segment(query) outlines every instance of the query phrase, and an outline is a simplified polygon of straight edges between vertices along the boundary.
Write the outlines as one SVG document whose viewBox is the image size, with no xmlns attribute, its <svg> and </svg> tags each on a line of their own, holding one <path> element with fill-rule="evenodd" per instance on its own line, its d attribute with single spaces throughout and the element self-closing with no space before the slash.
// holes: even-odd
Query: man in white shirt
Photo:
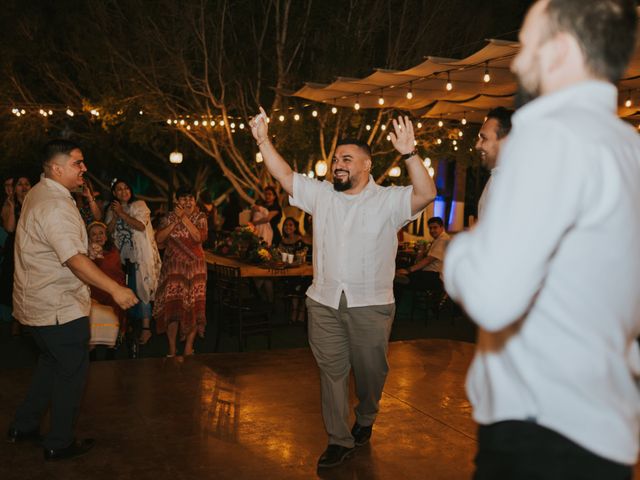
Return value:
<svg viewBox="0 0 640 480">
<path fill-rule="evenodd" d="M 521 49 L 511 66 L 521 85 L 520 100 L 533 99 L 514 114 L 512 130 L 499 155 L 500 179 L 493 187 L 483 219 L 473 231 L 459 235 L 448 247 L 444 273 L 446 289 L 452 298 L 461 302 L 479 328 L 477 351 L 467 378 L 467 390 L 479 428 L 476 479 L 516 478 L 630 479 L 637 458 L 640 427 L 640 397 L 638 386 L 640 355 L 635 339 L 640 332 L 640 257 L 637 246 L 640 235 L 640 139 L 632 127 L 618 119 L 616 83 L 624 72 L 634 49 L 637 18 L 634 0 L 538 0 L 529 11 L 520 34 Z M 604 272 L 615 272 L 615 281 Z"/>
<path fill-rule="evenodd" d="M 407 116 L 393 121 L 392 144 L 404 159 L 413 187 L 382 187 L 377 185 L 370 174 L 372 162 L 369 146 L 357 140 L 342 140 L 336 148 L 332 163 L 333 184 L 327 181 L 319 182 L 294 172 L 269 141 L 265 111 L 260 112 L 251 122 L 252 131 L 269 171 L 290 195 L 290 203 L 313 216 L 313 246 L 314 280 L 307 292 L 307 306 L 309 317 L 309 342 L 320 370 L 323 418 L 329 437 L 329 445 L 318 461 L 318 468 L 338 465 L 351 454 L 354 446 L 365 444 L 370 438 L 388 368 L 386 353 L 394 313 L 393 281 L 397 248 L 397 231 L 417 216 L 435 197 L 435 187 L 415 149 L 413 127 Z M 349 372 L 353 369 L 359 403 L 355 410 L 356 424 L 349 429 Z"/>
<path fill-rule="evenodd" d="M 441 276 L 445 252 L 447 246 L 450 239 L 449 235 L 445 232 L 443 220 L 439 217 L 431 217 L 427 223 L 429 232 L 433 240 L 425 256 L 413 265 L 403 269 L 398 269 L 396 275 L 409 275 L 410 288 L 420 288 L 434 290 L 442 289 Z"/>
<path fill-rule="evenodd" d="M 490 191 L 491 185 L 498 173 L 498 169 L 496 165 L 500 149 L 500 146 L 507 136 L 511 129 L 511 117 L 514 112 L 503 107 L 498 107 L 489 111 L 483 124 L 478 134 L 478 139 L 476 143 L 475 148 L 480 154 L 482 165 L 490 171 L 490 176 L 485 186 L 479 199 L 477 208 L 478 220 L 482 217 L 484 206 L 486 202 Z"/>
<path fill-rule="evenodd" d="M 57 460 L 74 457 L 88 452 L 94 445 L 94 439 L 75 440 L 73 430 L 88 372 L 89 358 L 88 345 L 90 337 L 89 318 L 91 302 L 88 284 L 93 285 L 111 294 L 120 308 L 127 309 L 139 302 L 132 291 L 120 285 L 101 271 L 87 255 L 88 244 L 86 228 L 70 192 L 84 186 L 83 174 L 87 171 L 81 149 L 69 140 L 53 140 L 46 145 L 43 154 L 43 177 L 25 198 L 16 232 L 13 314 L 23 325 L 29 326 L 33 337 L 40 350 L 40 355 L 27 396 L 18 409 L 8 433 L 8 439 L 11 443 L 40 440 L 40 422 L 50 405 L 51 428 L 42 440 L 45 460 Z"/>
</svg>

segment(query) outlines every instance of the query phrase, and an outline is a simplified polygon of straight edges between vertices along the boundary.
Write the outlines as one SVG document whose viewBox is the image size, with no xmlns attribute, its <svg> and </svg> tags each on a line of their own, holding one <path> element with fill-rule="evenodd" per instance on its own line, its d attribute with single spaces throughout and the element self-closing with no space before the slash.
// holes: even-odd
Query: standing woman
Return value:
<svg viewBox="0 0 640 480">
<path fill-rule="evenodd" d="M 278 226 L 282 218 L 282 209 L 279 204 L 275 188 L 272 186 L 267 186 L 264 190 L 264 203 L 261 205 L 268 210 L 268 216 L 263 219 L 252 222 L 257 226 L 263 223 L 270 223 L 273 232 L 272 244 L 276 245 L 280 243 L 281 239 L 281 234 Z"/>
<path fill-rule="evenodd" d="M 0 214 L 3 227 L 7 233 L 7 237 L 5 241 L 0 280 L 0 304 L 12 306 L 14 266 L 14 252 L 15 232 L 25 196 L 31 188 L 31 182 L 26 176 L 21 176 L 14 179 L 10 188 L 8 179 L 5 185 L 6 198 L 3 204 Z M 20 333 L 20 326 L 18 322 L 14 320 L 12 326 L 12 334 L 17 335 Z"/>
<path fill-rule="evenodd" d="M 128 285 L 136 294 L 141 301 L 130 311 L 132 319 L 141 321 L 142 328 L 138 343 L 144 346 L 151 337 L 150 322 L 152 310 L 151 304 L 156 292 L 161 266 L 161 262 L 150 219 L 150 211 L 144 201 L 135 199 L 129 184 L 120 179 L 113 179 L 111 190 L 114 199 L 106 213 L 105 219 L 116 246 L 120 252 L 121 259 L 124 264 Z"/>
<path fill-rule="evenodd" d="M 179 329 L 181 339 L 185 339 L 184 356 L 194 354 L 193 344 L 197 333 L 203 337 L 206 324 L 205 304 L 206 296 L 206 282 L 207 268 L 202 244 L 207 238 L 207 222 L 206 215 L 197 209 L 193 193 L 188 188 L 180 187 L 176 193 L 177 202 L 173 212 L 169 213 L 162 221 L 156 235 L 157 242 L 166 245 L 159 285 L 154 308 L 154 314 L 158 333 L 166 331 L 169 345 L 168 358 L 176 355 L 176 338 Z"/>
</svg>

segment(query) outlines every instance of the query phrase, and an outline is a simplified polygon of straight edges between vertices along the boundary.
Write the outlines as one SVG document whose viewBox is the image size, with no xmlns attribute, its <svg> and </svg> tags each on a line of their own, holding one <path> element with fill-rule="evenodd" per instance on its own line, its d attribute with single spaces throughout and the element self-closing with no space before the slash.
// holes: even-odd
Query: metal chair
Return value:
<svg viewBox="0 0 640 480">
<path fill-rule="evenodd" d="M 217 329 L 215 351 L 218 351 L 220 338 L 223 331 L 227 331 L 229 334 L 237 336 L 239 351 L 243 351 L 243 347 L 246 346 L 248 336 L 267 336 L 267 347 L 271 349 L 271 335 L 272 331 L 270 319 L 270 313 L 271 307 L 260 300 L 257 296 L 252 294 L 248 284 L 240 275 L 240 268 L 215 264 L 214 268 L 215 282 L 215 294 L 218 306 L 217 323 Z"/>
</svg>

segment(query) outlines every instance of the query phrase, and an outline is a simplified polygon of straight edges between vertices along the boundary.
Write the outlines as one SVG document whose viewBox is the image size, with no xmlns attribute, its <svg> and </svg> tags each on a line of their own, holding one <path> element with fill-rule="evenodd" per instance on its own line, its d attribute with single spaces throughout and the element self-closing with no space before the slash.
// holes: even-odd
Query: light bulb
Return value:
<svg viewBox="0 0 640 480">
<path fill-rule="evenodd" d="M 382 124 L 384 125 L 380 125 L 382 126 L 380 127 L 382 131 L 385 131 L 387 127 L 385 126 L 387 125 Z"/>
<path fill-rule="evenodd" d="M 426 157 L 423 161 L 425 168 L 429 168 L 431 165 L 431 159 L 428 157 Z"/>
<path fill-rule="evenodd" d="M 447 73 L 447 80 L 446 89 L 447 91 L 451 91 L 453 89 L 453 85 L 450 79 L 450 75 L 448 71 Z"/>
<path fill-rule="evenodd" d="M 422 128 L 422 124 L 423 123 L 419 122 L 418 121 L 417 126 L 418 129 Z"/>
<path fill-rule="evenodd" d="M 380 105 L 384 105 L 385 101 L 382 95 L 381 95 L 378 100 L 378 104 Z"/>
<path fill-rule="evenodd" d="M 371 129 L 371 125 L 367 124 L 365 127 L 367 131 L 370 131 Z"/>
<path fill-rule="evenodd" d="M 436 141 L 436 142 L 438 145 L 442 144 L 442 139 L 438 138 Z"/>
<path fill-rule="evenodd" d="M 438 127 L 442 128 L 444 124 L 442 120 L 439 120 L 438 125 Z"/>
<path fill-rule="evenodd" d="M 296 113 L 294 116 L 294 120 L 297 121 L 301 120 L 300 119 L 300 115 Z"/>
<path fill-rule="evenodd" d="M 467 123 L 467 121 L 466 117 L 463 117 L 462 121 L 461 119 L 461 124 L 464 125 L 468 124 Z"/>
<path fill-rule="evenodd" d="M 484 75 L 483 80 L 485 83 L 489 83 L 491 80 L 490 74 L 489 74 L 488 70 L 486 70 Z"/>
<path fill-rule="evenodd" d="M 338 110 L 337 107 L 333 106 L 331 110 L 332 114 L 337 114 Z"/>
<path fill-rule="evenodd" d="M 406 96 L 407 99 L 410 100 L 413 98 L 413 94 L 411 89 L 407 91 Z"/>
<path fill-rule="evenodd" d="M 356 100 L 356 101 L 354 105 L 354 108 L 357 112 L 360 108 L 360 104 L 359 101 Z"/>
<path fill-rule="evenodd" d="M 459 131 L 458 134 L 459 137 L 463 137 L 463 132 L 461 131 Z"/>
<path fill-rule="evenodd" d="M 314 118 L 318 116 L 318 112 L 315 110 L 313 110 L 312 113 L 312 115 Z"/>
<path fill-rule="evenodd" d="M 285 116 L 284 115 L 280 115 L 278 118 L 280 122 L 284 122 L 285 118 Z"/>
<path fill-rule="evenodd" d="M 244 123 L 240 123 L 239 126 L 239 127 L 242 131 L 245 127 L 245 124 Z"/>
<path fill-rule="evenodd" d="M 627 100 L 625 102 L 625 107 L 630 108 L 632 106 L 632 102 L 631 98 L 627 98 Z"/>
</svg>

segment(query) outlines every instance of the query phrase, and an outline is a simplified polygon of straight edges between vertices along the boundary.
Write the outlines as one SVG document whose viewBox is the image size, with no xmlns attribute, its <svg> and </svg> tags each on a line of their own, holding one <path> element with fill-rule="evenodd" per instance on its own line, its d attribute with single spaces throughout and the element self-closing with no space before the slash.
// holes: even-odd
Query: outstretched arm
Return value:
<svg viewBox="0 0 640 480">
<path fill-rule="evenodd" d="M 283 188 L 289 195 L 293 195 L 293 171 L 289 165 L 277 151 L 270 141 L 268 134 L 267 117 L 266 113 L 262 107 L 260 107 L 260 113 L 253 118 L 250 122 L 251 130 L 263 157 L 265 165 L 273 177 L 281 184 Z"/>
<path fill-rule="evenodd" d="M 437 193 L 435 185 L 423 164 L 421 159 L 417 153 L 406 160 L 405 164 L 413 186 L 413 191 L 411 199 L 411 205 L 412 215 L 419 213 L 430 203 L 435 199 Z M 393 119 L 394 132 L 390 134 L 392 143 L 395 149 L 402 155 L 408 154 L 415 151 L 415 139 L 413 126 L 408 116 Z"/>
</svg>

